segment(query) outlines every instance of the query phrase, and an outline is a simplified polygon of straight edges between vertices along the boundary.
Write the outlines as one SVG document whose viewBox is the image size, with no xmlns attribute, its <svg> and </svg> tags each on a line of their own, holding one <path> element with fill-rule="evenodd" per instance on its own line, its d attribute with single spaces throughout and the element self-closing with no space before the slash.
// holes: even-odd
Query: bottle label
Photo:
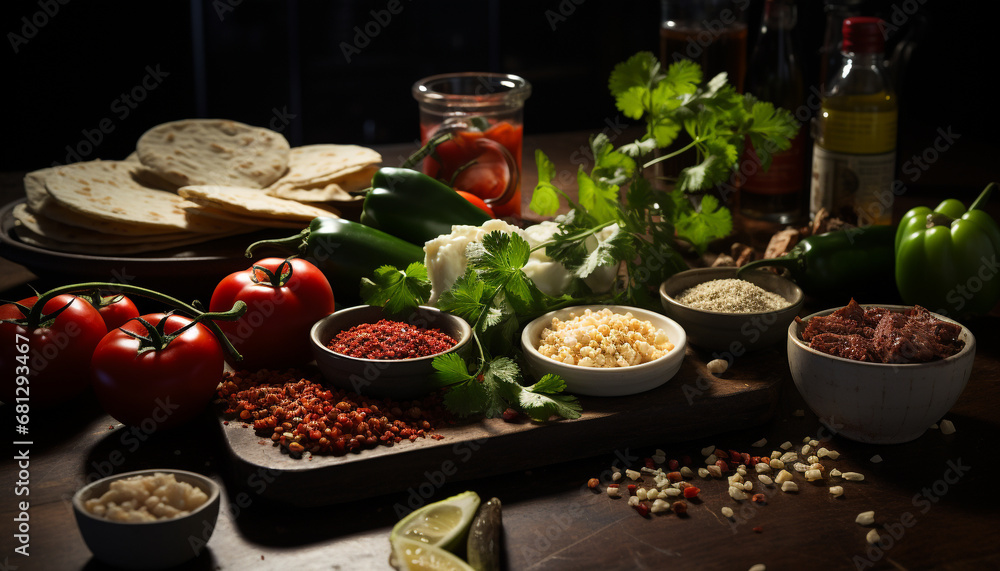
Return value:
<svg viewBox="0 0 1000 571">
<path fill-rule="evenodd" d="M 773 154 L 771 164 L 768 170 L 764 171 L 753 146 L 747 140 L 745 159 L 740 168 L 746 177 L 741 187 L 741 191 L 763 195 L 785 195 L 798 193 L 803 190 L 804 183 L 805 163 L 804 156 L 805 150 L 804 135 L 801 129 L 799 134 L 792 139 L 790 149 Z"/>
<path fill-rule="evenodd" d="M 879 154 L 895 151 L 898 113 L 896 109 L 874 112 L 847 111 L 829 108 L 824 106 L 821 110 L 820 120 L 822 144 L 825 149 L 836 152 L 852 154 Z"/>
<path fill-rule="evenodd" d="M 892 219 L 893 194 L 892 190 L 895 168 L 895 152 L 870 155 L 861 155 L 833 152 L 816 144 L 814 148 L 810 206 L 810 213 L 813 217 L 823 207 L 832 215 L 850 223 L 861 225 L 890 224 Z"/>
</svg>

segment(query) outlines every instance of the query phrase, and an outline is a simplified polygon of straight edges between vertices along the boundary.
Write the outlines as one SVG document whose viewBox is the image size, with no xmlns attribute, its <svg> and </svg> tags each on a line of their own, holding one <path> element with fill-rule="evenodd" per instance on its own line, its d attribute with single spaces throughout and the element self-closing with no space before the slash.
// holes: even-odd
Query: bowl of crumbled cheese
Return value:
<svg viewBox="0 0 1000 571">
<path fill-rule="evenodd" d="M 170 469 L 156 469 L 130 472 L 101 479 L 84 486 L 71 499 L 78 527 L 85 542 L 96 558 L 111 566 L 134 569 L 161 569 L 175 566 L 195 558 L 200 554 L 214 531 L 220 508 L 220 486 L 209 478 L 193 472 Z"/>
<path fill-rule="evenodd" d="M 714 351 L 730 357 L 738 357 L 746 352 L 770 347 L 784 340 L 789 325 L 801 309 L 804 299 L 803 291 L 794 282 L 769 271 L 761 270 L 744 272 L 737 280 L 737 267 L 692 268 L 675 274 L 661 284 L 660 295 L 665 314 L 684 326 L 692 346 Z"/>
<path fill-rule="evenodd" d="M 617 396 L 635 394 L 653 389 L 665 383 L 677 373 L 684 356 L 687 340 L 684 329 L 674 321 L 658 313 L 638 308 L 613 306 L 576 306 L 550 312 L 530 322 L 522 331 L 521 344 L 528 370 L 536 380 L 547 374 L 557 374 L 565 380 L 567 392 L 595 396 Z"/>
</svg>

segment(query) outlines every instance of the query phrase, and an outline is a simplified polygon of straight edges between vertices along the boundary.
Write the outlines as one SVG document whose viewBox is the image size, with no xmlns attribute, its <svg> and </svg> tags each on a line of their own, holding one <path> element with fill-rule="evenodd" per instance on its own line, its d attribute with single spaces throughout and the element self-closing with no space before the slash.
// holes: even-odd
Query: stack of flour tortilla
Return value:
<svg viewBox="0 0 1000 571">
<path fill-rule="evenodd" d="M 149 130 L 138 140 L 135 153 L 120 161 L 96 160 L 43 169 L 26 174 L 24 184 L 27 200 L 14 209 L 15 234 L 24 243 L 55 250 L 104 256 L 133 254 L 183 246 L 267 228 L 302 229 L 316 216 L 338 216 L 338 206 L 361 200 L 382 157 L 371 149 L 354 145 L 314 145 L 292 148 L 281 133 L 233 121 L 214 119 L 190 119 L 161 124 Z"/>
</svg>

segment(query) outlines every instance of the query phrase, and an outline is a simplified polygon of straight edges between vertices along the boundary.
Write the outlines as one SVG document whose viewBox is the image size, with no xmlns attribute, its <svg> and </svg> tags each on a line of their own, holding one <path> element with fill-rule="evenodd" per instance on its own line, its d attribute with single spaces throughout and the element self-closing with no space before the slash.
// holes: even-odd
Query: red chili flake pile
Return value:
<svg viewBox="0 0 1000 571">
<path fill-rule="evenodd" d="M 455 340 L 438 329 L 428 329 L 393 320 L 383 319 L 375 323 L 364 323 L 338 333 L 326 346 L 330 349 L 341 354 L 358 358 L 388 360 L 409 359 L 429 356 L 445 352 L 456 344 Z"/>
<path fill-rule="evenodd" d="M 439 396 L 433 395 L 414 401 L 396 401 L 366 398 L 343 390 L 329 390 L 315 378 L 303 378 L 297 370 L 281 372 L 262 370 L 254 372 L 243 371 L 227 373 L 218 391 L 218 396 L 226 401 L 225 415 L 232 415 L 251 424 L 258 435 L 270 437 L 272 441 L 296 455 L 301 453 L 341 455 L 383 445 L 390 446 L 403 440 L 413 441 L 429 436 L 437 440 L 444 437 L 432 432 L 449 418 Z"/>
</svg>

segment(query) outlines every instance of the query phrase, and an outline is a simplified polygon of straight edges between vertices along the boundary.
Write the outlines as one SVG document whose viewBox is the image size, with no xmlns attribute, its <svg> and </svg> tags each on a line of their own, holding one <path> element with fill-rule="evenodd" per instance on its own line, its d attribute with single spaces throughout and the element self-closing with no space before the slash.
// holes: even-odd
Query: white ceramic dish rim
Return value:
<svg viewBox="0 0 1000 571">
<path fill-rule="evenodd" d="M 797 321 L 793 321 L 788 327 L 788 338 L 795 342 L 797 346 L 812 354 L 844 362 L 853 363 L 860 366 L 876 368 L 881 367 L 895 367 L 910 368 L 923 367 L 950 362 L 961 358 L 976 347 L 976 341 L 974 336 L 968 328 L 959 322 L 936 313 L 931 312 L 931 315 L 940 320 L 959 325 L 962 329 L 962 335 L 970 339 L 959 352 L 946 358 L 920 363 L 879 363 L 855 360 L 828 354 L 812 348 L 796 334 Z M 883 304 L 858 304 L 863 308 L 883 308 L 895 313 L 900 313 L 914 306 Z M 802 318 L 804 323 L 815 317 L 828 315 L 846 306 L 842 306 L 817 312 Z"/>
<path fill-rule="evenodd" d="M 90 519 L 108 524 L 127 526 L 138 526 L 163 524 L 189 518 L 208 508 L 221 495 L 221 487 L 213 479 L 198 473 L 179 469 L 162 468 L 139 470 L 105 477 L 94 481 L 81 488 L 73 495 L 72 502 L 78 513 L 83 515 Z M 83 503 L 83 494 L 107 481 L 110 486 L 111 482 L 131 477 L 143 475 L 151 475 L 156 473 L 171 474 L 181 474 L 199 481 L 208 488 L 208 499 L 200 506 L 186 515 L 181 517 L 139 522 L 122 522 L 110 520 L 94 515 L 87 510 Z M 203 486 L 201 491 L 206 491 Z"/>
<path fill-rule="evenodd" d="M 789 305 L 779 309 L 770 311 L 754 312 L 724 312 L 704 309 L 690 306 L 682 303 L 673 296 L 666 292 L 666 285 L 670 278 L 661 283 L 660 290 L 661 295 L 668 299 L 676 305 L 687 310 L 713 315 L 724 316 L 759 316 L 779 313 L 795 309 L 795 310 L 803 304 L 804 300 L 804 293 L 800 286 L 778 274 L 774 274 L 774 276 L 788 282 L 793 288 L 793 292 L 795 293 L 794 300 L 785 299 L 789 301 Z M 690 270 L 686 270 L 674 275 L 677 276 L 684 273 L 706 268 L 693 268 Z M 698 283 L 705 283 L 712 280 L 707 280 Z M 726 279 L 724 278 L 713 278 L 716 279 Z"/>
<path fill-rule="evenodd" d="M 662 314 L 636 307 L 619 305 L 586 305 L 584 306 L 573 306 L 551 311 L 529 322 L 523 329 L 521 337 L 521 343 L 523 350 L 528 351 L 545 362 L 549 362 L 573 370 L 593 372 L 598 371 L 605 371 L 609 373 L 635 372 L 662 366 L 664 362 L 677 353 L 683 354 L 686 348 L 686 332 L 677 322 Z M 642 364 L 625 367 L 590 367 L 564 363 L 541 355 L 538 351 L 534 341 L 527 338 L 531 329 L 543 320 L 549 323 L 556 314 L 578 311 L 582 314 L 587 309 L 598 311 L 605 308 L 622 315 L 630 311 L 635 316 L 641 316 L 661 330 L 665 329 L 653 321 L 653 319 L 666 323 L 674 327 L 680 336 L 680 342 L 670 339 L 674 347 L 664 355 L 656 359 Z"/>
<path fill-rule="evenodd" d="M 468 343 L 472 336 L 471 326 L 462 318 L 430 306 L 417 306 L 422 310 L 439 314 L 448 318 L 457 320 L 462 331 L 462 337 L 456 340 L 455 345 L 445 351 L 421 357 L 405 359 L 370 359 L 350 356 L 331 350 L 318 336 L 319 329 L 324 322 L 339 313 L 365 308 L 370 306 L 361 305 L 345 308 L 318 320 L 310 329 L 310 339 L 324 351 L 338 358 L 355 361 L 362 363 L 384 364 L 403 363 L 418 363 L 432 360 L 436 357 L 456 351 Z"/>
</svg>

